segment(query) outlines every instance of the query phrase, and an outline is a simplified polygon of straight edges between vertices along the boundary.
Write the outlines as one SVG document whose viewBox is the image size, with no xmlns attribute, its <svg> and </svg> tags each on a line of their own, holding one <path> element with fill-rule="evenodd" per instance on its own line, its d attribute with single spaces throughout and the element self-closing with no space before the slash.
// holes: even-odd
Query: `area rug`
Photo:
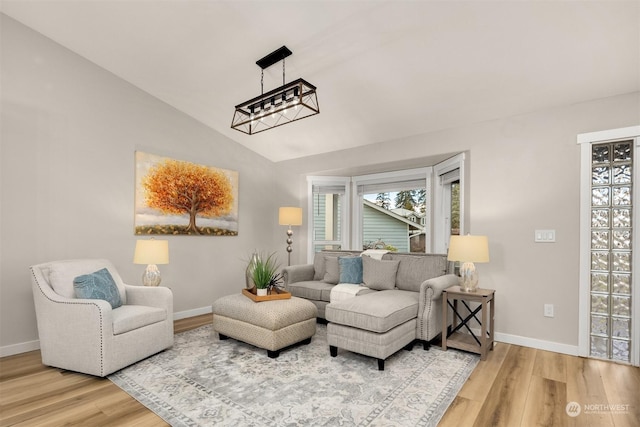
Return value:
<svg viewBox="0 0 640 427">
<path fill-rule="evenodd" d="M 438 346 L 426 351 L 418 345 L 412 351 L 402 350 L 386 360 L 384 371 L 378 371 L 376 359 L 341 350 L 335 358 L 330 356 L 326 336 L 326 326 L 317 324 L 317 331 L 309 345 L 301 345 L 282 351 L 277 359 L 268 359 L 266 351 L 232 339 L 220 341 L 210 325 L 176 335 L 174 347 L 111 375 L 109 379 L 172 426 L 436 426 L 446 410 L 478 362 L 478 356 L 454 350 L 442 351 Z"/>
</svg>

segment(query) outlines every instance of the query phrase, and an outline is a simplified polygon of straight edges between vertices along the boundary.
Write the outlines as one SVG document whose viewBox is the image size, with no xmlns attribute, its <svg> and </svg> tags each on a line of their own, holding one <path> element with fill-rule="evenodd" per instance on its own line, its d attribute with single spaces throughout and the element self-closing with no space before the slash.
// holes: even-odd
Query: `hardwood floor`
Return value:
<svg viewBox="0 0 640 427">
<path fill-rule="evenodd" d="M 633 367 L 506 344 L 498 343 L 486 360 L 480 362 L 445 414 L 439 425 L 447 427 L 486 426 L 598 426 L 640 426 L 640 369 Z M 0 359 L 0 426 L 51 426 L 70 425 L 93 426 L 168 426 L 165 422 L 108 380 L 48 367 L 42 366 L 39 350 Z M 175 321 L 176 334 L 211 322 L 211 314 Z M 576 417 L 567 416 L 566 407 L 569 402 L 577 402 L 581 411 Z M 612 411 L 607 405 L 616 405 Z"/>
<path fill-rule="evenodd" d="M 441 421 L 439 426 L 472 426 L 476 427 L 495 426 L 592 426 L 596 427 L 640 426 L 640 368 L 506 344 L 498 343 L 485 362 L 481 361 L 463 387 Z M 582 411 L 575 417 L 569 416 L 566 409 L 569 402 L 576 402 Z M 614 405 L 614 412 L 607 405 Z"/>
</svg>

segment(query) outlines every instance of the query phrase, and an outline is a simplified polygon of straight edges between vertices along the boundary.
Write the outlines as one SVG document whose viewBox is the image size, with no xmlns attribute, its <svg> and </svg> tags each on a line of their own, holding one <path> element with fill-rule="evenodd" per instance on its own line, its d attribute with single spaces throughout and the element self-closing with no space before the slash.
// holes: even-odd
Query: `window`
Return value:
<svg viewBox="0 0 640 427">
<path fill-rule="evenodd" d="M 452 158 L 435 166 L 434 167 L 434 174 L 437 178 L 434 193 L 434 247 L 433 249 L 435 253 L 447 253 L 449 240 L 451 235 L 459 235 L 464 234 L 465 230 L 464 203 L 464 152 Z"/>
<path fill-rule="evenodd" d="M 638 217 L 632 196 L 636 173 L 634 169 L 637 147 L 635 139 L 615 138 L 617 131 L 607 131 L 579 136 L 579 142 L 589 142 L 582 145 L 581 244 L 580 339 L 579 343 L 580 355 L 635 364 L 639 363 L 637 336 L 638 321 L 637 302 L 639 293 L 635 282 L 634 261 L 637 257 L 633 250 L 633 240 L 637 241 L 637 233 L 633 227 Z M 631 128 L 627 128 L 620 136 L 628 135 Z"/>
<path fill-rule="evenodd" d="M 464 166 L 465 154 L 461 153 L 432 167 L 421 168 L 350 177 L 308 176 L 309 212 L 309 240 L 308 261 L 312 260 L 315 252 L 325 249 L 343 249 L 384 248 L 405 252 L 445 253 L 450 234 L 463 233 L 464 226 L 465 172 Z"/>
<path fill-rule="evenodd" d="M 591 220 L 591 264 L 590 268 L 591 282 L 590 296 L 591 302 L 590 347 L 590 356 L 630 362 L 631 300 L 631 287 L 632 267 L 631 262 L 632 174 L 632 140 L 613 143 L 597 144 L 592 145 Z"/>
<path fill-rule="evenodd" d="M 422 221 L 426 222 L 425 218 L 430 214 L 427 208 L 427 190 L 432 168 L 422 168 L 385 173 L 352 177 L 352 184 L 355 190 L 353 198 L 354 214 L 353 245 L 357 249 L 381 248 L 399 252 L 425 252 L 427 248 L 427 231 Z"/>
<path fill-rule="evenodd" d="M 350 179 L 339 177 L 310 177 L 308 181 L 311 195 L 309 208 L 311 229 L 311 250 L 307 252 L 311 254 L 326 249 L 346 249 L 348 245 L 346 237 L 348 233 L 348 224 L 346 220 L 346 203 Z"/>
</svg>

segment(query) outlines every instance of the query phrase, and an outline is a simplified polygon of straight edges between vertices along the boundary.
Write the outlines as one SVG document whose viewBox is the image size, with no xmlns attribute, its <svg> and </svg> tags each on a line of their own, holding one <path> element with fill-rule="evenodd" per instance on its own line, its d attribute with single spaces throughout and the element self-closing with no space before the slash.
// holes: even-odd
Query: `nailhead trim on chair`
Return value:
<svg viewBox="0 0 640 427">
<path fill-rule="evenodd" d="M 103 363 L 104 357 L 103 338 L 104 334 L 103 329 L 103 318 L 102 311 L 98 305 L 94 303 L 88 302 L 72 302 L 64 301 L 66 302 L 55 301 L 50 298 L 46 295 L 42 289 L 42 287 L 35 274 L 31 266 L 30 270 L 35 281 L 38 285 L 39 290 L 45 298 L 52 302 L 57 304 L 80 305 L 91 305 L 95 306 L 98 310 L 100 319 L 100 355 L 101 353 L 100 362 L 100 370 L 101 376 L 104 376 L 104 368 Z"/>
</svg>

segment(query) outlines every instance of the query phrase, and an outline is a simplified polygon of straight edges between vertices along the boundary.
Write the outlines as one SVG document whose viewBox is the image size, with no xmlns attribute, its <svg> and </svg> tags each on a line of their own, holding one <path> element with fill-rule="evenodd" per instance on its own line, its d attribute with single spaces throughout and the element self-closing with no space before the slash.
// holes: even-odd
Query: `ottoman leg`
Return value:
<svg viewBox="0 0 640 427">
<path fill-rule="evenodd" d="M 267 350 L 267 354 L 269 358 L 277 358 L 279 356 L 280 352 L 279 350 L 275 351 Z"/>
<path fill-rule="evenodd" d="M 330 354 L 332 357 L 336 357 L 337 355 L 337 347 L 333 346 L 330 346 Z"/>
<path fill-rule="evenodd" d="M 225 335 L 221 334 L 219 334 L 220 341 L 221 340 L 227 340 L 229 337 Z"/>
<path fill-rule="evenodd" d="M 385 361 L 384 359 L 377 359 L 378 363 L 378 370 L 380 371 L 384 371 L 384 367 Z"/>
<path fill-rule="evenodd" d="M 306 339 L 302 341 L 301 340 L 301 344 L 305 345 L 309 345 L 311 342 L 311 337 L 310 337 Z"/>
</svg>

